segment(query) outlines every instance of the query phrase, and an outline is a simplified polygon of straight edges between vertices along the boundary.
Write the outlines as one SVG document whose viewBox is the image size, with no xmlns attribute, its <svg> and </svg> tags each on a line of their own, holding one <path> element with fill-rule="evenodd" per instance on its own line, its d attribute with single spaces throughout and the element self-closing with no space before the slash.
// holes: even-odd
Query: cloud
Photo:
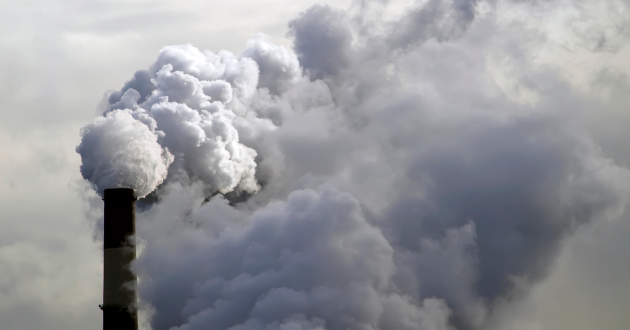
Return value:
<svg viewBox="0 0 630 330">
<path fill-rule="evenodd" d="M 253 37 L 248 40 L 246 48 L 240 56 L 251 58 L 257 63 L 260 72 L 259 79 L 258 88 L 267 88 L 274 95 L 278 95 L 287 90 L 302 77 L 301 68 L 297 58 L 294 54 L 285 48 L 265 41 L 266 35 L 260 34 Z"/>
<path fill-rule="evenodd" d="M 391 279 L 394 272 L 393 250 L 379 230 L 368 223 L 362 213 L 358 201 L 327 184 L 315 190 L 308 189 L 291 192 L 286 202 L 272 203 L 256 211 L 246 220 L 248 224 L 245 228 L 231 227 L 213 233 L 213 222 L 225 220 L 212 215 L 225 213 L 220 210 L 228 207 L 222 198 L 216 197 L 188 215 L 202 231 L 180 230 L 160 245 L 148 245 L 137 266 L 147 284 L 140 289 L 146 300 L 151 301 L 156 313 L 153 322 L 154 329 L 202 329 L 210 325 L 226 329 L 367 329 L 376 324 L 383 328 L 416 329 L 447 329 L 448 309 L 439 299 L 428 299 L 419 305 L 408 296 L 392 290 Z M 149 233 L 154 230 L 150 222 L 162 222 L 162 205 L 157 205 L 143 221 Z M 173 191 L 164 197 L 165 207 L 169 202 Z M 164 257 L 185 254 L 183 259 Z"/>
<path fill-rule="evenodd" d="M 294 39 L 293 47 L 297 54 L 302 67 L 310 72 L 314 78 L 321 78 L 327 75 L 333 75 L 351 62 L 351 54 L 352 33 L 349 26 L 347 17 L 344 13 L 329 6 L 321 5 L 315 5 L 304 12 L 295 19 L 289 22 L 290 34 Z"/>
<path fill-rule="evenodd" d="M 403 19 L 393 24 L 392 32 L 388 41 L 394 48 L 403 48 L 417 43 L 421 43 L 430 38 L 434 38 L 439 41 L 447 41 L 453 38 L 461 36 L 475 19 L 475 15 L 477 0 L 450 0 L 446 1 L 432 0 L 408 11 Z"/>
<path fill-rule="evenodd" d="M 94 123 L 82 129 L 82 141 L 76 150 L 82 156 L 81 175 L 92 183 L 96 191 L 102 196 L 104 189 L 110 188 L 127 187 L 134 189 L 138 197 L 144 197 L 156 188 L 165 179 L 168 167 L 173 160 L 172 155 L 157 143 L 158 135 L 155 131 L 156 124 L 154 120 L 142 113 L 137 114 L 140 120 L 136 119 L 131 111 L 117 110 L 109 113 L 104 117 L 97 118 Z"/>
<path fill-rule="evenodd" d="M 135 269 L 141 277 L 140 299 L 152 313 L 151 324 L 156 329 L 199 329 L 211 326 L 223 329 L 488 329 L 519 295 L 544 280 L 553 268 L 565 240 L 582 226 L 622 217 L 627 202 L 630 172 L 607 157 L 584 127 L 581 115 L 594 107 L 610 107 L 608 100 L 595 98 L 565 76 L 562 67 L 540 62 L 539 50 L 547 41 L 517 19 L 505 23 L 498 18 L 516 8 L 533 8 L 530 3 L 506 4 L 508 9 L 483 1 L 431 1 L 410 7 L 397 21 L 357 20 L 349 13 L 317 4 L 289 22 L 294 53 L 256 34 L 241 53 L 202 51 L 191 45 L 165 47 L 147 71 L 139 71 L 120 91 L 111 94 L 105 118 L 121 112 L 153 129 L 157 145 L 174 155 L 166 176 L 138 220 L 143 249 Z"/>
<path fill-rule="evenodd" d="M 240 143 L 237 132 L 232 123 L 236 116 L 244 115 L 242 103 L 252 95 L 258 83 L 258 66 L 250 57 L 237 57 L 226 51 L 215 53 L 209 52 L 203 53 L 191 45 L 164 47 L 149 71 L 143 70 L 137 71 L 121 90 L 109 95 L 107 109 L 101 118 L 97 119 L 95 124 L 84 129 L 82 144 L 76 149 L 85 158 L 82 170 L 84 178 L 91 181 L 100 193 L 106 188 L 126 186 L 136 189 L 139 196 L 143 197 L 155 190 L 166 178 L 174 180 L 199 179 L 206 183 L 208 191 L 225 193 L 235 190 L 242 192 L 255 192 L 260 188 L 254 177 L 256 152 Z M 129 141 L 123 143 L 116 141 L 116 136 L 126 135 L 128 131 L 140 126 L 130 117 L 136 117 L 148 127 L 143 133 L 151 132 L 153 143 L 148 150 L 160 150 L 165 156 L 157 178 L 153 178 L 151 169 L 140 162 L 146 155 L 137 154 L 137 148 L 131 143 L 140 136 L 128 137 Z M 110 153 L 128 145 L 130 155 L 116 159 L 116 165 L 104 170 L 97 169 L 98 165 L 109 162 L 113 155 L 99 151 L 93 152 L 92 140 L 98 140 L 100 145 L 112 145 Z M 139 176 L 150 177 L 143 186 L 130 179 Z M 99 170 L 108 172 L 103 175 Z M 108 121 L 102 118 L 113 118 Z"/>
</svg>

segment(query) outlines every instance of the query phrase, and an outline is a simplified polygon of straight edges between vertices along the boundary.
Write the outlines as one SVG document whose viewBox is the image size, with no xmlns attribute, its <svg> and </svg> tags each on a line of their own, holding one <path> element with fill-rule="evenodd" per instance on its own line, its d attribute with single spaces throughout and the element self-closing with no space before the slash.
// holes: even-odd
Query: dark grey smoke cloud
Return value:
<svg viewBox="0 0 630 330">
<path fill-rule="evenodd" d="M 179 233 L 163 246 L 149 246 L 138 266 L 151 284 L 144 287 L 143 294 L 156 310 L 153 326 L 157 329 L 168 329 L 175 326 L 179 329 L 203 329 L 210 326 L 222 329 L 367 329 L 377 324 L 383 329 L 446 329 L 445 323 L 449 313 L 448 309 L 440 300 L 429 298 L 418 304 L 391 286 L 391 278 L 394 272 L 393 250 L 380 231 L 367 222 L 356 199 L 327 184 L 315 189 L 298 190 L 290 194 L 286 202 L 272 203 L 257 211 L 247 219 L 248 226 L 241 228 L 223 219 L 231 228 L 214 228 L 218 214 L 229 217 L 235 216 L 223 199 L 218 198 L 194 211 L 189 217 L 201 230 Z M 164 204 L 151 211 L 155 217 L 146 222 L 163 220 L 163 207 L 169 204 L 170 195 L 166 195 Z M 186 258 L 162 259 L 162 253 L 172 255 L 185 254 Z"/>
<path fill-rule="evenodd" d="M 352 51 L 351 44 L 353 39 L 351 30 L 348 24 L 348 19 L 343 12 L 324 5 L 316 5 L 307 10 L 297 18 L 289 22 L 290 34 L 294 41 L 294 49 L 303 68 L 307 70 L 312 78 L 320 79 L 327 75 L 333 75 L 349 64 L 352 59 Z"/>
<path fill-rule="evenodd" d="M 443 297 L 456 314 L 459 328 L 466 328 L 475 324 L 480 317 L 476 308 L 479 300 L 492 301 L 509 293 L 515 287 L 515 276 L 532 283 L 544 278 L 559 250 L 562 240 L 580 225 L 595 219 L 607 218 L 607 213 L 625 204 L 628 174 L 601 157 L 597 147 L 575 136 L 558 119 L 542 116 L 538 118 L 521 119 L 504 122 L 468 123 L 471 127 L 459 126 L 460 131 L 452 135 L 458 143 L 430 143 L 414 157 L 408 169 L 409 188 L 403 190 L 384 216 L 377 221 L 400 256 L 400 267 L 409 271 L 400 281 L 400 286 L 414 288 L 420 297 Z M 474 223 L 474 239 L 458 244 L 458 254 L 440 258 L 430 255 L 426 240 L 449 240 L 454 228 L 464 228 Z M 417 196 L 413 191 L 423 191 L 422 196 Z"/>
<path fill-rule="evenodd" d="M 402 48 L 434 38 L 439 41 L 446 41 L 461 36 L 468 28 L 474 20 L 477 0 L 449 0 L 445 1 L 435 0 L 430 0 L 426 4 L 420 5 L 416 8 L 409 11 L 403 19 L 393 25 L 392 33 L 388 41 L 395 48 Z"/>
<path fill-rule="evenodd" d="M 108 112 L 85 129 L 80 151 L 85 168 L 107 168 L 107 179 L 81 173 L 98 189 L 109 184 L 129 184 L 121 179 L 147 176 L 140 160 L 109 168 L 111 154 L 94 152 L 87 145 L 100 145 L 112 150 L 132 150 L 133 141 L 115 138 L 128 127 L 137 127 L 148 135 L 168 171 L 146 189 L 155 193 L 156 201 L 138 216 L 138 237 L 144 248 L 135 267 L 141 278 L 140 297 L 155 329 L 333 329 L 488 329 L 498 305 L 517 298 L 514 293 L 546 277 L 564 238 L 586 223 L 613 219 L 622 214 L 628 200 L 629 171 L 606 158 L 580 123 L 580 113 L 594 106 L 607 106 L 576 91 L 557 71 L 534 67 L 527 59 L 527 49 L 536 40 L 524 30 L 499 31 L 494 14 L 479 15 L 477 1 L 430 1 L 408 10 L 393 21 L 356 20 L 351 14 L 326 6 L 313 6 L 288 24 L 295 53 L 266 41 L 264 34 L 252 37 L 241 54 L 201 51 L 191 45 L 165 47 L 147 71 L 140 70 L 121 90 L 110 95 Z M 487 53 L 498 50 L 515 58 L 513 72 L 526 71 L 527 75 L 515 76 L 516 94 L 491 79 L 492 64 Z M 113 116 L 126 116 L 127 124 L 103 126 Z"/>
</svg>

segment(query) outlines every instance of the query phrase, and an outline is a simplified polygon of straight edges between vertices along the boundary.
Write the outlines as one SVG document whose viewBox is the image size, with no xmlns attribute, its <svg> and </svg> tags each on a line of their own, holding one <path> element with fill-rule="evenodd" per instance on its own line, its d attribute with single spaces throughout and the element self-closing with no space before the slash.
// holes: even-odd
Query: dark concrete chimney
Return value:
<svg viewBox="0 0 630 330">
<path fill-rule="evenodd" d="M 101 308 L 103 312 L 103 330 L 138 330 L 136 298 L 136 286 L 137 280 L 130 267 L 136 255 L 135 243 L 131 238 L 135 233 L 135 194 L 133 189 L 124 188 L 104 189 L 104 283 L 103 304 Z"/>
</svg>

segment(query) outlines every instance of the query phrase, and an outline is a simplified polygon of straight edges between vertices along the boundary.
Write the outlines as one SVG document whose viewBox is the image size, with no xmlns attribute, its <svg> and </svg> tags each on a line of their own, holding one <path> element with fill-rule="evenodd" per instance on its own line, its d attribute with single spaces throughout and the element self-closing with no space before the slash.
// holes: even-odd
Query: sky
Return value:
<svg viewBox="0 0 630 330">
<path fill-rule="evenodd" d="M 323 330 L 350 329 L 527 329 L 626 329 L 630 327 L 630 214 L 625 210 L 630 197 L 629 95 L 630 1 L 528 0 L 233 1 L 0 1 L 0 151 L 0 330 L 102 328 L 102 189 L 130 185 L 144 198 L 138 203 L 138 261 L 141 329 Z"/>
</svg>

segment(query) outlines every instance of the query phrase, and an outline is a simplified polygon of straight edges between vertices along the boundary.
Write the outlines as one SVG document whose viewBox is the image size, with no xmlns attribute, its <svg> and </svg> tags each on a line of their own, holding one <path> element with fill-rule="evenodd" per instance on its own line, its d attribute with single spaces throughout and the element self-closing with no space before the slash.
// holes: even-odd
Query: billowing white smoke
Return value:
<svg viewBox="0 0 630 330">
<path fill-rule="evenodd" d="M 609 103 L 581 92 L 558 72 L 533 64 L 537 34 L 514 22 L 501 27 L 493 3 L 473 0 L 421 1 L 394 22 L 383 21 L 388 2 L 362 2 L 357 17 L 326 6 L 314 6 L 289 23 L 294 52 L 267 42 L 262 34 L 252 37 L 241 54 L 201 51 L 190 45 L 165 47 L 148 70 L 137 71 L 121 90 L 111 94 L 105 114 L 83 130 L 83 140 L 77 150 L 83 158 L 82 173 L 99 191 L 110 186 L 131 186 L 144 196 L 158 187 L 155 200 L 138 217 L 138 236 L 144 247 L 135 268 L 141 277 L 140 297 L 155 330 L 179 329 L 284 330 L 491 329 L 497 304 L 508 302 L 516 286 L 522 290 L 546 276 L 564 238 L 584 223 L 617 217 L 627 205 L 630 172 L 605 157 L 581 126 L 577 113 L 592 105 L 605 108 Z M 505 69 L 510 77 L 496 76 Z"/>
<path fill-rule="evenodd" d="M 248 113 L 241 103 L 251 96 L 257 86 L 259 72 L 256 64 L 250 57 L 237 57 L 227 52 L 203 53 L 191 45 L 165 47 L 149 71 L 139 71 L 123 90 L 112 94 L 107 111 L 92 124 L 85 128 L 82 134 L 83 140 L 77 150 L 82 156 L 82 176 L 91 182 L 98 193 L 109 187 L 129 187 L 135 189 L 139 197 L 143 197 L 155 190 L 164 180 L 199 180 L 205 183 L 208 191 L 227 193 L 232 191 L 252 193 L 260 189 L 255 177 L 255 151 L 239 142 L 239 134 L 234 125 L 234 121 Z"/>
<path fill-rule="evenodd" d="M 97 192 L 102 195 L 105 188 L 133 187 L 139 197 L 143 197 L 155 189 L 166 177 L 168 167 L 173 161 L 172 155 L 157 142 L 160 131 L 156 133 L 156 122 L 144 113 L 134 113 L 129 110 L 116 110 L 109 113 L 105 116 L 96 119 L 94 123 L 87 126 L 81 132 L 83 142 L 76 148 L 82 157 L 81 172 L 84 178 L 90 181 Z"/>
</svg>

